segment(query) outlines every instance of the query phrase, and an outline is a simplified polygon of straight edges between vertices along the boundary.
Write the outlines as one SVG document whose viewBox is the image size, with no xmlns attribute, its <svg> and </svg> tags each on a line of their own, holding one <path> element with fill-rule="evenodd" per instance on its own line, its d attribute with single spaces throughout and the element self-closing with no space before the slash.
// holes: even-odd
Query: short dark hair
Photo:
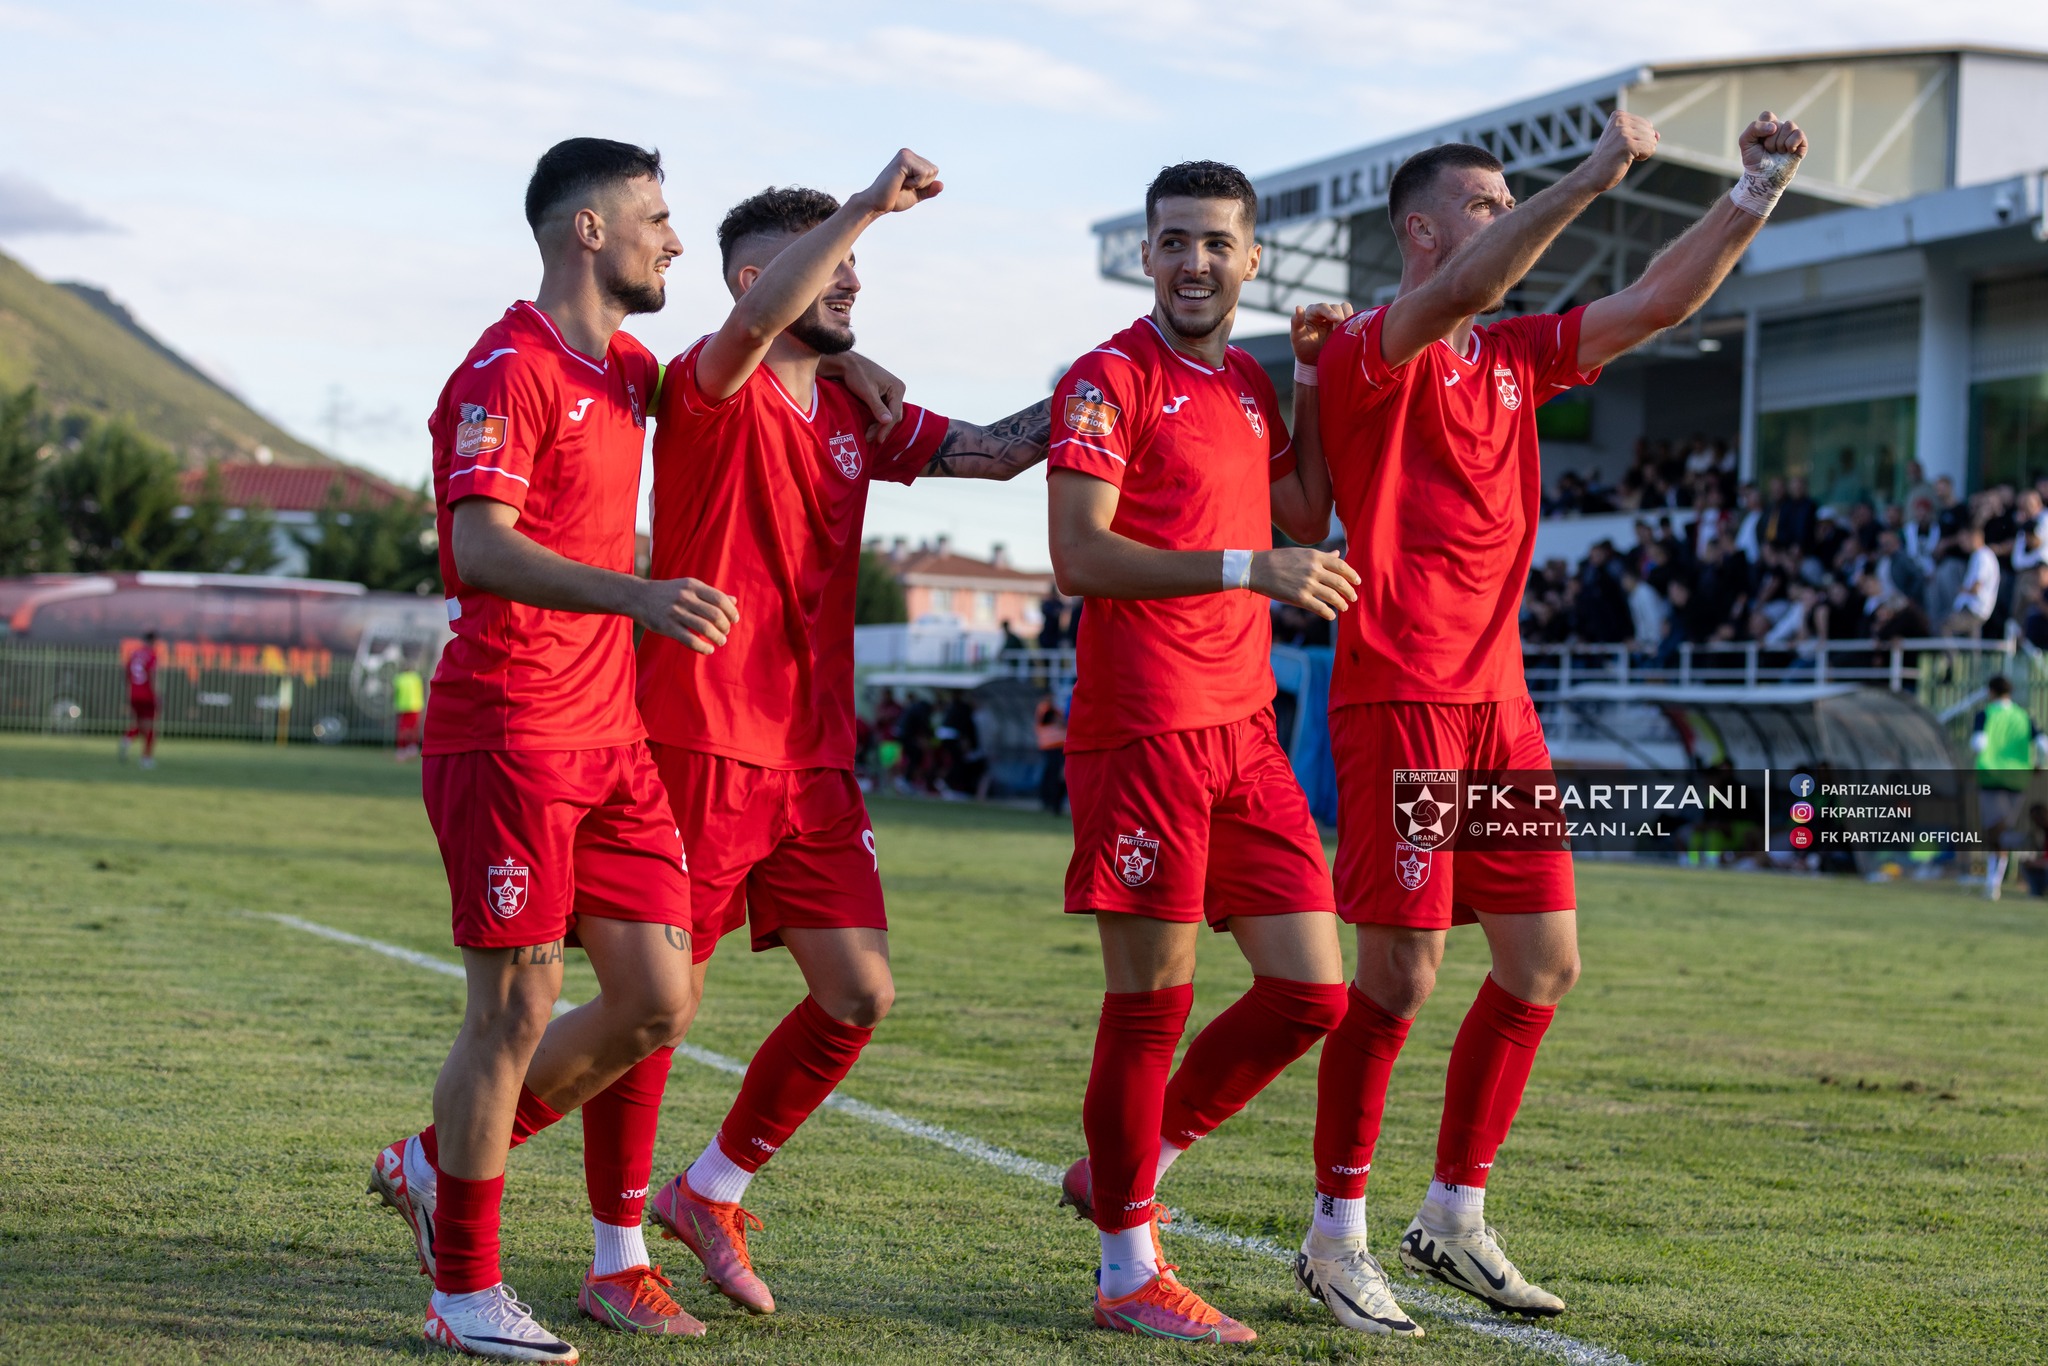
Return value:
<svg viewBox="0 0 2048 1366">
<path fill-rule="evenodd" d="M 1483 148 L 1472 144 L 1455 142 L 1437 145 L 1414 154 L 1404 160 L 1393 176 L 1388 192 L 1387 211 L 1397 239 L 1406 213 L 1414 200 L 1425 194 L 1443 171 L 1451 169 L 1504 170 L 1504 165 L 1495 155 Z"/>
<path fill-rule="evenodd" d="M 543 153 L 536 164 L 525 195 L 525 215 L 530 227 L 537 231 L 542 220 L 567 199 L 599 187 L 647 177 L 659 182 L 664 178 L 659 151 L 609 139 L 580 137 L 559 142 Z"/>
<path fill-rule="evenodd" d="M 1237 201 L 1243 208 L 1247 224 L 1256 227 L 1259 205 L 1258 196 L 1248 177 L 1238 167 L 1211 160 L 1197 160 L 1164 167 L 1149 185 L 1144 202 L 1148 231 L 1152 225 L 1157 204 L 1164 198 L 1227 199 Z"/>
<path fill-rule="evenodd" d="M 2002 674 L 1993 676 L 1987 681 L 1986 688 L 1987 692 L 1991 697 L 1998 698 L 2008 697 L 2012 694 L 2013 688 L 2009 679 Z"/>
<path fill-rule="evenodd" d="M 770 187 L 734 206 L 725 216 L 718 229 L 722 271 L 730 273 L 732 255 L 737 244 L 747 238 L 762 234 L 801 234 L 829 219 L 842 206 L 835 197 L 823 191 L 799 187 Z"/>
</svg>

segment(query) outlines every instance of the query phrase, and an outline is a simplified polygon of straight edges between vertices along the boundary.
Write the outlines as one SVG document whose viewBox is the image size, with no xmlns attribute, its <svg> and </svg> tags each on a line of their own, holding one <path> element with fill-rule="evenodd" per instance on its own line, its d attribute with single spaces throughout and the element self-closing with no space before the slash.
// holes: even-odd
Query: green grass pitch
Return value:
<svg viewBox="0 0 2048 1366">
<path fill-rule="evenodd" d="M 9 1364 L 97 1361 L 261 1363 L 429 1360 L 418 1338 L 424 1295 L 401 1224 L 361 1194 L 372 1154 L 425 1119 L 429 1086 L 459 1016 L 458 982 L 245 914 L 279 911 L 451 960 L 442 873 L 409 770 L 376 753 L 169 743 L 152 774 L 115 766 L 111 743 L 0 736 L 0 1340 Z M 1557 1331 L 1643 1363 L 2040 1361 L 2047 1325 L 2048 1008 L 2042 1006 L 2048 908 L 2020 899 L 1993 906 L 1953 890 L 1594 864 L 1580 868 L 1586 976 L 1560 1012 L 1493 1184 L 1489 1213 L 1520 1265 L 1570 1303 Z M 753 1186 L 757 1261 L 783 1310 L 749 1320 L 680 1273 L 677 1293 L 712 1329 L 702 1342 L 623 1339 L 578 1318 L 573 1304 L 590 1237 L 573 1119 L 513 1156 L 505 1226 L 507 1278 L 593 1362 L 1081 1362 L 1217 1356 L 1094 1330 L 1087 1315 L 1093 1232 L 1056 1212 L 1048 1189 L 846 1115 L 820 1114 Z M 846 1092 L 1050 1163 L 1073 1157 L 1101 980 L 1089 923 L 1058 914 L 1066 824 L 1026 813 L 880 800 L 873 807 L 894 926 L 899 1000 Z M 1162 1194 L 1205 1222 L 1293 1243 L 1306 1225 L 1313 1056 L 1176 1167 Z M 1452 1363 L 1549 1359 L 1424 1314 L 1426 1342 L 1377 1344 L 1342 1332 L 1273 1262 L 1169 1234 L 1166 1246 L 1191 1284 L 1265 1335 L 1238 1360 Z M 1374 1245 L 1388 1261 L 1428 1177 L 1446 1049 L 1485 965 L 1477 930 L 1461 930 L 1397 1072 L 1372 1186 Z M 739 936 L 722 944 L 692 1042 L 743 1059 L 802 990 L 786 954 L 751 955 Z M 732 1097 L 734 1078 L 679 1059 L 664 1112 L 656 1180 L 695 1155 Z M 1248 975 L 1226 938 L 1204 943 L 1195 1027 L 1243 990 Z M 656 1256 L 682 1274 L 692 1259 L 669 1243 Z M 593 990 L 579 958 L 568 994 Z"/>
</svg>

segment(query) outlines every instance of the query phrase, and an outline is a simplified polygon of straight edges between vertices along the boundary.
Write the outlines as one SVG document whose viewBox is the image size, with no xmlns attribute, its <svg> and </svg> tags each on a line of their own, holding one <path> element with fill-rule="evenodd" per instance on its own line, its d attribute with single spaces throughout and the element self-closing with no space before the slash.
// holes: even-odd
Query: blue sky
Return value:
<svg viewBox="0 0 2048 1366">
<path fill-rule="evenodd" d="M 1063 364 L 1147 308 L 1144 293 L 1096 278 L 1089 222 L 1134 207 L 1158 166 L 1197 155 L 1232 160 L 1257 174 L 1638 62 L 1951 40 L 2048 48 L 2048 8 L 1961 0 L 1935 7 L 1889 0 L 1829 0 L 1792 9 L 1667 1 L 1387 6 L 1338 0 L 1010 0 L 999 4 L 683 3 L 384 0 L 151 4 L 0 1 L 0 247 L 43 275 L 104 285 L 157 332 L 295 432 L 412 484 L 428 469 L 424 418 L 452 365 L 507 302 L 531 294 L 538 268 L 518 205 L 534 156 L 559 137 L 597 133 L 661 147 L 685 256 L 672 270 L 668 309 L 629 326 L 664 359 L 719 322 L 728 301 L 717 278 L 714 225 L 729 204 L 769 183 L 857 189 L 903 144 L 937 161 L 949 186 L 939 201 L 875 227 L 859 246 L 866 289 L 854 316 L 862 347 L 909 379 L 915 400 L 982 421 L 1031 403 Z M 1022 562 L 1044 563 L 1043 480 L 876 490 L 869 531 L 920 537 L 943 531 L 975 553 L 1002 539 Z M 1274 331 L 1279 320 L 1248 313 L 1240 332 Z"/>
</svg>

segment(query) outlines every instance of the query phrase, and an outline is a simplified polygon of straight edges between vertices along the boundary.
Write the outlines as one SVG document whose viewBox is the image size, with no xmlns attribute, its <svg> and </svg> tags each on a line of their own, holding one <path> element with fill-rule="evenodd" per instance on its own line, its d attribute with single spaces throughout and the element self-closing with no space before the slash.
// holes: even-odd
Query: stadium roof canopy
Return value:
<svg viewBox="0 0 2048 1366">
<path fill-rule="evenodd" d="M 1503 161 L 1515 196 L 1524 199 L 1562 176 L 1592 148 L 1612 111 L 1625 108 L 1650 118 L 1662 135 L 1659 152 L 1567 230 L 1508 303 L 1513 312 L 1553 311 L 1601 296 L 1633 280 L 1654 253 L 1729 189 L 1739 168 L 1735 140 L 1745 124 L 1764 108 L 1802 123 L 1814 150 L 1773 219 L 1782 223 L 1833 211 L 1890 204 L 1932 192 L 2048 168 L 2048 53 L 1971 47 L 1831 52 L 1712 62 L 1645 65 L 1255 179 L 1261 201 L 1258 234 L 1266 249 L 1260 278 L 1245 287 L 1244 305 L 1286 314 L 1298 303 L 1343 297 L 1361 308 L 1391 299 L 1399 282 L 1399 257 L 1385 210 L 1387 185 L 1403 159 L 1430 146 L 1459 140 L 1487 147 Z M 1141 211 L 1097 223 L 1100 270 L 1108 278 L 1146 285 L 1138 253 L 1146 224 Z"/>
</svg>

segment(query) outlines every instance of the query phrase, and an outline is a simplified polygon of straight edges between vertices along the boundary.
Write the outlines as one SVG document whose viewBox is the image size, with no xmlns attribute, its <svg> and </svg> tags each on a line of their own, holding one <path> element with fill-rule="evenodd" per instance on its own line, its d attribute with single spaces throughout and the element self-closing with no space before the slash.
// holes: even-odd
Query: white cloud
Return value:
<svg viewBox="0 0 2048 1366">
<path fill-rule="evenodd" d="M 34 234 L 91 234 L 119 231 L 114 225 L 60 198 L 36 182 L 21 176 L 0 172 L 0 237 Z"/>
</svg>

